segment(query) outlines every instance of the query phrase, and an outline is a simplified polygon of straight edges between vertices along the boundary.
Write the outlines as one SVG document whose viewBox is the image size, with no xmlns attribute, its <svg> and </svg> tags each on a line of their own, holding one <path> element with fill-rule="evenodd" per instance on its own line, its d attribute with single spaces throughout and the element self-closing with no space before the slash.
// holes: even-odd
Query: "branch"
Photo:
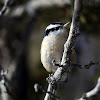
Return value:
<svg viewBox="0 0 100 100">
<path fill-rule="evenodd" d="M 75 0 L 74 5 L 74 11 L 71 25 L 69 35 L 67 40 L 65 44 L 64 45 L 64 50 L 61 64 L 64 64 L 66 62 L 66 58 L 68 61 L 70 57 L 70 54 L 71 50 L 75 43 L 76 39 L 76 38 L 79 34 L 79 26 L 80 14 L 82 3 L 82 1 L 80 0 Z"/>
<path fill-rule="evenodd" d="M 59 100 L 60 100 L 60 98 L 52 93 L 53 92 L 47 91 L 45 91 L 47 90 L 43 88 L 43 87 L 36 83 L 34 86 L 35 93 L 36 91 L 37 93 L 39 89 L 40 90 L 45 93 L 47 93 L 53 96 L 53 97 L 58 99 Z"/>
<path fill-rule="evenodd" d="M 99 77 L 96 85 L 95 88 L 88 92 L 84 94 L 83 95 L 80 99 L 77 100 L 86 100 L 91 97 L 97 94 L 100 90 L 100 77 Z"/>
<path fill-rule="evenodd" d="M 64 50 L 62 59 L 61 64 L 62 66 L 66 66 L 66 62 L 67 61 L 70 59 L 71 50 L 75 43 L 76 39 L 79 34 L 79 25 L 80 15 L 82 4 L 82 0 L 75 0 L 74 7 L 74 11 L 71 25 L 69 35 L 67 40 L 65 44 L 64 45 Z M 60 82 L 62 76 L 65 72 L 66 71 L 62 68 L 64 67 L 58 67 L 56 71 L 53 76 L 50 77 L 48 82 L 49 82 L 48 90 L 46 91 L 49 91 L 53 93 L 54 94 L 56 94 L 57 87 L 59 82 Z M 46 94 L 46 95 L 44 99 L 45 100 L 54 100 L 54 98 L 51 98 L 51 95 L 47 93 Z M 68 65 L 67 65 L 68 68 L 70 66 Z"/>
<path fill-rule="evenodd" d="M 3 7 L 1 11 L 0 12 L 0 16 L 2 16 L 6 11 L 9 5 L 10 0 L 5 0 L 4 6 Z"/>
</svg>

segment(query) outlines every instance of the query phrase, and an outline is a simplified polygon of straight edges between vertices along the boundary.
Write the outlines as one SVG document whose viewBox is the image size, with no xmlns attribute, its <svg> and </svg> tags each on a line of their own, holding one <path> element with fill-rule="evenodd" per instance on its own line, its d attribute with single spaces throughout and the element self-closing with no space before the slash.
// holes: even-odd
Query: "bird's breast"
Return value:
<svg viewBox="0 0 100 100">
<path fill-rule="evenodd" d="M 58 66 L 53 66 L 52 61 L 55 60 L 57 64 L 59 62 L 62 56 L 63 51 L 63 47 L 65 42 L 67 38 L 66 35 L 56 36 L 51 36 L 53 35 L 49 36 L 44 37 L 44 38 L 41 45 L 41 61 L 46 70 L 50 72 L 51 71 L 55 71 L 57 67 Z"/>
</svg>

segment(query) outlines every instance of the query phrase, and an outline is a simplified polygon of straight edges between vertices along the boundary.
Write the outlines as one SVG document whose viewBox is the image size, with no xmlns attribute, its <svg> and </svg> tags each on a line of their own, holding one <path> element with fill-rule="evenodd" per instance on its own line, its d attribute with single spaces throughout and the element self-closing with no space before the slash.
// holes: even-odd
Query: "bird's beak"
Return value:
<svg viewBox="0 0 100 100">
<path fill-rule="evenodd" d="M 64 24 L 64 27 L 68 27 L 66 26 L 71 22 L 67 22 L 69 23 Z"/>
</svg>

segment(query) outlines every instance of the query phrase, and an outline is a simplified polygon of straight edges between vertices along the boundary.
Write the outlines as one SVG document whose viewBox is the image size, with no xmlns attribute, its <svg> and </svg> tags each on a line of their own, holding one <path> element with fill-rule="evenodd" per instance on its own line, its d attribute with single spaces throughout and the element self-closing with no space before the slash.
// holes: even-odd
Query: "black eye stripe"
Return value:
<svg viewBox="0 0 100 100">
<path fill-rule="evenodd" d="M 53 31 L 56 30 L 54 29 L 56 28 L 52 28 L 48 30 Z"/>
<path fill-rule="evenodd" d="M 59 29 L 63 28 L 63 26 L 59 26 L 57 27 L 45 30 L 45 35 L 43 36 L 48 36 L 49 33 L 54 31 L 58 31 Z"/>
</svg>

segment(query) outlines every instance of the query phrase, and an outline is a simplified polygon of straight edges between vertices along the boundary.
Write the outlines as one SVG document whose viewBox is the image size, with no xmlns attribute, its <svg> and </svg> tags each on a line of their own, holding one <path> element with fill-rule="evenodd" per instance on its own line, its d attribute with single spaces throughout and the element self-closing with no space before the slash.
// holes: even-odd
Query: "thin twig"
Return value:
<svg viewBox="0 0 100 100">
<path fill-rule="evenodd" d="M 95 62 L 92 61 L 88 64 L 84 65 L 76 64 L 72 62 L 70 62 L 71 67 L 75 68 L 79 67 L 77 68 L 88 69 L 92 66 L 95 65 L 100 64 L 100 60 Z"/>
<path fill-rule="evenodd" d="M 0 88 L 1 88 L 2 94 L 4 96 L 2 98 L 3 100 L 7 100 L 8 96 L 9 96 L 14 99 L 13 95 L 12 94 L 10 91 L 7 84 L 7 79 L 6 79 L 6 76 L 8 74 L 8 70 L 3 70 L 2 68 L 0 75 L 1 75 Z M 7 93 L 5 94 L 5 93 Z M 6 94 L 8 94 L 6 95 Z M 4 95 L 5 94 L 5 95 Z M 6 98 L 6 99 L 5 99 Z"/>
<path fill-rule="evenodd" d="M 100 78 L 99 76 L 96 86 L 95 85 L 94 89 L 92 89 L 92 90 L 88 92 L 83 94 L 81 98 L 77 100 L 86 100 L 95 95 L 100 91 Z"/>
<path fill-rule="evenodd" d="M 36 83 L 34 86 L 35 93 L 36 92 L 38 92 L 38 90 L 41 90 L 42 92 L 50 94 L 50 95 L 59 100 L 60 100 L 60 98 L 54 94 L 52 92 L 48 91 L 38 84 Z"/>
<path fill-rule="evenodd" d="M 4 6 L 3 7 L 0 12 L 0 16 L 2 16 L 6 11 L 9 5 L 10 0 L 5 0 Z"/>
</svg>

